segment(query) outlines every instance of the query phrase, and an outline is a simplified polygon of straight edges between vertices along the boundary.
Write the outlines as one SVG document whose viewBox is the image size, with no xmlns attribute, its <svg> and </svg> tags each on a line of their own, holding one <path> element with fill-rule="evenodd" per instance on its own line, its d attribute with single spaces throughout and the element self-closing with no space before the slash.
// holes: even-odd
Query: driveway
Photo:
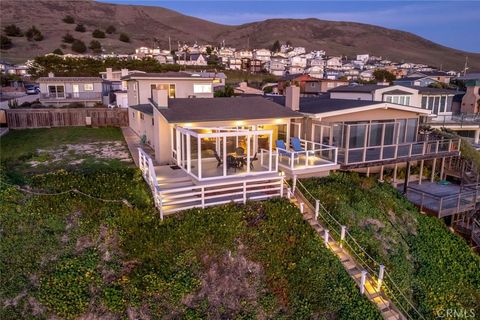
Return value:
<svg viewBox="0 0 480 320">
<path fill-rule="evenodd" d="M 36 95 L 25 95 L 16 97 L 13 99 L 16 99 L 19 105 L 23 103 L 24 102 L 30 102 L 34 101 L 39 98 L 40 95 L 38 94 L 34 94 Z M 8 109 L 8 101 L 10 100 L 5 100 L 0 102 L 0 109 Z"/>
</svg>

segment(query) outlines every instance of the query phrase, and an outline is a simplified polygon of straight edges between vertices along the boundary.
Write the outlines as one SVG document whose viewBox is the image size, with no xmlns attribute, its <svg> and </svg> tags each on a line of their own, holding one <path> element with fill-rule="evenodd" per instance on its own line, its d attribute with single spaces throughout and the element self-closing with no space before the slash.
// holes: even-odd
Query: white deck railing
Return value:
<svg viewBox="0 0 480 320">
<path fill-rule="evenodd" d="M 160 213 L 160 218 L 163 219 L 165 214 L 171 213 L 193 208 L 201 208 L 233 202 L 237 202 L 246 203 L 247 200 L 262 200 L 274 197 L 283 197 L 284 176 L 279 174 L 269 177 L 257 178 L 243 177 L 235 181 L 223 181 L 216 183 L 212 183 L 201 185 L 167 189 L 162 190 L 158 184 L 156 175 L 152 159 L 139 147 L 139 166 L 143 176 L 150 187 L 154 198 L 154 202 Z"/>
<path fill-rule="evenodd" d="M 311 141 L 300 139 L 303 151 L 298 151 L 288 150 L 276 147 L 279 158 L 279 166 L 289 169 L 293 171 L 297 169 L 318 168 L 337 164 L 338 151 L 337 147 L 322 144 Z"/>
</svg>

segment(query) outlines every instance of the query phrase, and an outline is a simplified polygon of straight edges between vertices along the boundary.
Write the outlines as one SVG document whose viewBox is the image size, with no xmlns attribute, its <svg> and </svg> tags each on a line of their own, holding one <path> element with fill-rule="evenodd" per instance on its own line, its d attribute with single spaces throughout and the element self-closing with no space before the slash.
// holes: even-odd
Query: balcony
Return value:
<svg viewBox="0 0 480 320">
<path fill-rule="evenodd" d="M 41 93 L 40 98 L 42 100 L 54 101 L 57 100 L 71 100 L 76 101 L 76 100 L 80 101 L 91 100 L 101 100 L 102 98 L 102 93 L 100 92 L 88 92 L 68 93 L 64 93 L 59 92 L 55 93 Z"/>
<path fill-rule="evenodd" d="M 389 145 L 371 146 L 356 148 L 339 148 L 338 161 L 342 166 L 342 168 L 352 168 L 354 167 L 379 165 L 416 160 L 423 160 L 436 158 L 444 156 L 455 156 L 459 154 L 460 144 L 460 139 L 444 139 L 438 140 L 405 143 Z"/>
<path fill-rule="evenodd" d="M 337 162 L 338 148 L 336 147 L 322 144 L 302 139 L 298 139 L 300 142 L 300 146 L 296 148 L 282 148 L 277 145 L 278 163 L 279 168 L 283 170 L 290 175 L 295 174 L 300 174 L 315 173 L 337 169 L 339 168 Z M 290 138 L 293 140 L 296 138 Z"/>
<path fill-rule="evenodd" d="M 467 126 L 480 126 L 480 114 L 476 113 L 469 114 L 467 113 L 456 113 L 458 114 L 446 115 L 438 115 L 435 117 L 430 119 L 428 123 L 433 126 L 442 125 L 442 126 L 449 125 L 454 125 L 462 127 Z"/>
</svg>

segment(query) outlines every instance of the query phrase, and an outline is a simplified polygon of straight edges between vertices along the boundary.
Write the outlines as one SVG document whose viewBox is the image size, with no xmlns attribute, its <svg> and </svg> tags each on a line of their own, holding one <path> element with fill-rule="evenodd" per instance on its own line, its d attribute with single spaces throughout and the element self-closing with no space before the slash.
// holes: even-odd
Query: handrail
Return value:
<svg viewBox="0 0 480 320">
<path fill-rule="evenodd" d="M 294 188 L 301 188 L 303 192 L 311 198 L 310 200 L 305 197 L 307 201 L 313 200 L 314 203 L 318 204 L 318 209 L 321 209 L 322 212 L 319 210 L 315 212 L 323 221 L 329 229 L 329 230 L 334 232 L 338 238 L 337 242 L 344 244 L 348 247 L 351 254 L 356 257 L 357 261 L 361 261 L 360 265 L 365 269 L 369 271 L 372 275 L 376 275 L 375 267 L 383 265 L 374 259 L 355 239 L 348 230 L 345 230 L 345 235 L 343 239 L 342 236 L 337 230 L 338 226 L 341 229 L 345 227 L 323 206 L 319 199 L 316 199 L 300 180 L 294 177 Z M 401 308 L 405 315 L 410 319 L 414 319 L 404 307 L 397 297 L 395 295 L 392 289 L 395 289 L 421 319 L 425 319 L 423 315 L 419 312 L 389 275 L 386 273 L 388 279 L 392 284 L 394 288 L 388 288 L 384 281 L 381 285 L 387 288 L 390 296 L 392 296 L 399 308 Z M 373 263 L 373 268 L 362 256 L 362 254 Z M 310 203 L 308 204 L 312 207 L 315 207 Z M 323 215 L 325 214 L 328 218 L 328 219 Z M 357 252 L 359 249 L 360 253 Z M 378 291 L 374 288 L 377 293 Z"/>
</svg>

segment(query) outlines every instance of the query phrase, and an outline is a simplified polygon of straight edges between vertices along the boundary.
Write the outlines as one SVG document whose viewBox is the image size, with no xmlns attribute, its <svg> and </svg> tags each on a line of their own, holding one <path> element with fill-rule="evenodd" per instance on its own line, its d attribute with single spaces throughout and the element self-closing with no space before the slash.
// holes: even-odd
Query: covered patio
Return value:
<svg viewBox="0 0 480 320">
<path fill-rule="evenodd" d="M 208 127 L 190 127 L 174 126 L 172 137 L 172 153 L 176 164 L 195 179 L 201 181 L 233 177 L 252 176 L 278 172 L 278 160 L 277 153 L 273 151 L 274 131 L 251 126 L 238 128 Z"/>
</svg>

